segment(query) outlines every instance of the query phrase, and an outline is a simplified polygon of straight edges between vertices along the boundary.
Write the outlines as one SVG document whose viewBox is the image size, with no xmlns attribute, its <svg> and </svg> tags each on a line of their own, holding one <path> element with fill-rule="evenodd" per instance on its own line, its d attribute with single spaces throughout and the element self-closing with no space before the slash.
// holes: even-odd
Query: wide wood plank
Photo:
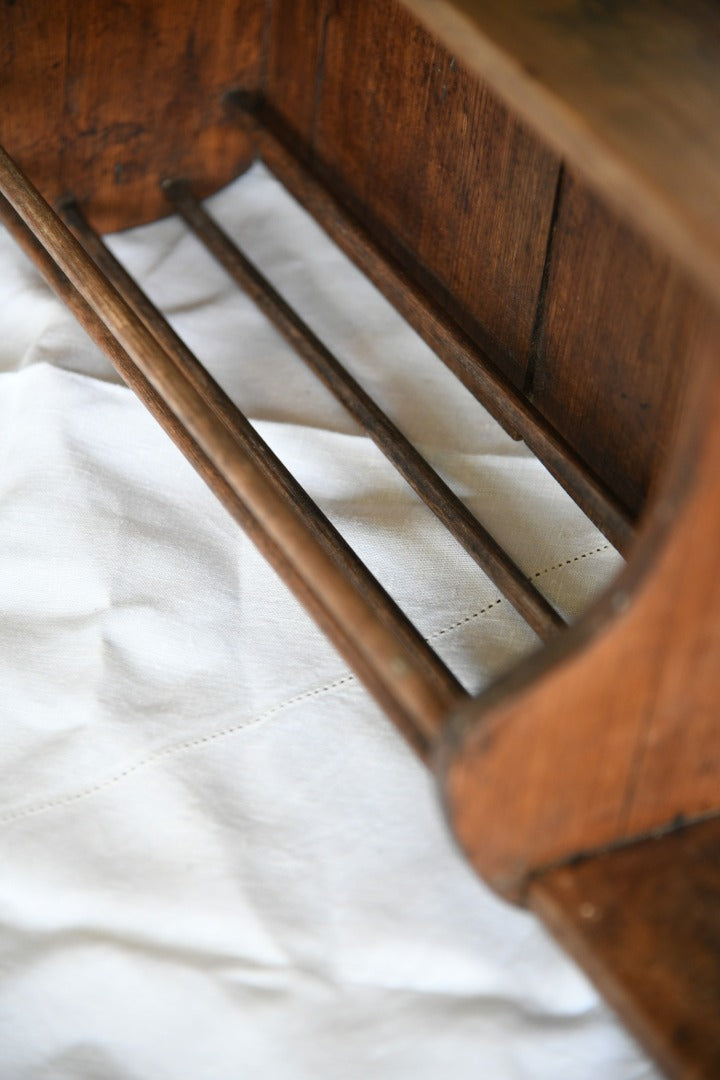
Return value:
<svg viewBox="0 0 720 1080">
<path fill-rule="evenodd" d="M 717 702 L 720 691 L 720 579 L 717 568 L 720 522 L 718 491 L 720 391 L 720 326 L 711 322 L 689 361 L 690 389 L 669 476 L 626 570 L 581 622 L 475 699 L 443 732 L 439 760 L 446 804 L 455 833 L 478 870 L 500 893 L 518 899 L 533 874 L 555 864 L 669 828 L 679 816 L 688 821 L 720 812 L 720 731 L 717 720 Z"/>
<path fill-rule="evenodd" d="M 305 145 L 312 144 L 312 128 L 316 109 L 317 85 L 322 78 L 320 59 L 323 49 L 324 31 L 329 12 L 327 0 L 273 0 L 269 6 L 265 32 L 267 49 L 262 91 L 292 133 Z"/>
<path fill-rule="evenodd" d="M 89 202 L 94 223 L 103 230 L 116 229 L 166 214 L 167 208 L 158 186 L 160 178 L 179 173 L 196 177 L 204 193 L 226 184 L 252 160 L 252 146 L 246 132 L 228 116 L 223 104 L 224 93 L 240 88 L 256 89 L 259 78 L 261 33 L 264 5 L 262 0 L 233 0 L 209 9 L 198 0 L 177 4 L 164 0 L 129 0 L 125 4 L 80 0 L 71 4 L 0 5 L 0 78 L 5 106 L 0 117 L 0 141 L 19 161 L 49 200 L 70 196 Z"/>
<path fill-rule="evenodd" d="M 548 281 L 535 344 L 534 375 L 527 387 L 533 403 L 634 515 L 639 515 L 670 448 L 685 365 L 701 315 L 702 303 L 697 291 L 662 252 L 619 219 L 575 174 L 565 171 L 548 269 Z"/>
<path fill-rule="evenodd" d="M 583 3 L 578 0 L 513 0 L 402 0 L 468 67 L 481 75 L 497 92 L 627 217 L 636 221 L 699 278 L 716 299 L 720 299 L 720 201 L 717 182 L 720 166 L 720 10 L 712 0 L 647 0 L 635 4 Z"/>
<path fill-rule="evenodd" d="M 314 0 L 275 0 L 272 13 L 267 86 L 267 101 L 306 145 L 307 152 L 332 188 L 415 278 L 490 355 L 517 387 L 523 384 L 558 174 L 556 155 L 540 144 L 475 77 L 464 72 L 453 55 L 443 48 L 400 6 L 372 0 L 365 4 L 326 2 L 323 12 Z M 296 36 L 284 28 L 298 25 Z"/>
</svg>

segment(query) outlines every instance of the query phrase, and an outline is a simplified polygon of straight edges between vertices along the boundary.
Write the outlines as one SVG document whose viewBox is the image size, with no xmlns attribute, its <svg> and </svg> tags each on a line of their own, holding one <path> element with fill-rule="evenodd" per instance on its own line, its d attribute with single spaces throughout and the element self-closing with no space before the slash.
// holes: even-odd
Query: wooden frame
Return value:
<svg viewBox="0 0 720 1080">
<path fill-rule="evenodd" d="M 715 120 L 720 99 L 720 15 L 707 3 L 602 6 L 431 0 L 364 4 L 331 0 L 225 0 L 204 18 L 200 3 L 81 3 L 2 5 L 0 66 L 5 92 L 0 157 L 3 220 L 228 508 L 255 540 L 437 775 L 451 826 L 478 871 L 505 897 L 529 904 L 573 950 L 669 1073 L 713 1076 L 720 1066 L 720 828 L 720 744 L 717 715 L 720 644 L 720 505 L 715 482 L 719 463 L 720 143 Z M 479 698 L 473 701 L 111 256 L 96 233 L 152 219 L 176 208 L 548 644 Z M 242 171 L 258 153 L 505 427 L 527 443 L 628 559 L 627 569 L 597 606 L 570 629 L 368 396 L 208 217 L 198 200 Z M 690 910 L 692 933 L 674 925 Z M 656 875 L 659 900 L 647 892 Z"/>
</svg>

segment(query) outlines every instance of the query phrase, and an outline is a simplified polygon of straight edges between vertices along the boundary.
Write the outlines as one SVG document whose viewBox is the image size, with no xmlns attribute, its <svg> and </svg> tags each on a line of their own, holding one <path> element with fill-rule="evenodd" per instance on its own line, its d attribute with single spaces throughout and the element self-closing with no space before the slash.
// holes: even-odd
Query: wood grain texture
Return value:
<svg viewBox="0 0 720 1080">
<path fill-rule="evenodd" d="M 653 509 L 630 565 L 601 602 L 569 634 L 523 664 L 475 701 L 444 731 L 438 766 L 451 824 L 474 865 L 497 890 L 514 899 L 520 898 L 531 874 L 547 866 L 670 826 L 679 814 L 688 820 L 720 809 L 720 729 L 717 722 L 717 702 L 720 697 L 720 580 L 716 554 L 720 547 L 720 502 L 716 493 L 720 463 L 720 328 L 716 325 L 691 358 L 692 388 L 682 424 L 681 444 L 674 455 L 672 481 Z"/>
<path fill-rule="evenodd" d="M 640 3 L 522 0 L 402 0 L 403 4 L 444 42 L 470 70 L 478 72 L 511 108 L 521 116 L 628 219 L 635 221 L 667 250 L 676 256 L 716 299 L 720 299 L 720 201 L 717 195 L 720 155 L 720 8 L 711 0 L 644 0 Z"/>
<path fill-rule="evenodd" d="M 181 376 L 188 380 L 232 436 L 242 453 L 248 455 L 280 496 L 292 507 L 309 532 L 342 568 L 345 575 L 363 595 L 378 617 L 401 642 L 403 647 L 440 694 L 447 695 L 449 700 L 462 698 L 464 692 L 460 684 L 315 503 L 255 430 L 251 424 L 178 336 L 164 317 L 115 258 L 99 236 L 88 224 L 76 205 L 62 207 L 62 216 L 97 266 L 175 363 Z M 406 727 L 403 732 L 422 757 L 427 754 L 427 742 L 416 728 Z M 238 517 L 237 498 L 231 499 L 224 495 L 222 500 L 234 516 Z M 276 566 L 282 566 L 282 552 L 279 548 L 274 557 Z M 248 514 L 241 509 L 241 522 L 245 528 Z M 120 368 L 124 378 L 129 360 Z"/>
<path fill-rule="evenodd" d="M 688 328 L 693 318 L 690 292 L 667 258 L 604 206 L 574 174 L 566 171 L 560 189 L 558 163 L 533 140 L 482 80 L 473 77 L 398 4 L 275 0 L 272 11 L 267 94 L 271 109 L 286 123 L 289 141 L 355 217 L 518 389 L 531 390 L 533 404 L 616 498 L 630 519 L 638 519 L 670 439 Z"/>
<path fill-rule="evenodd" d="M 477 79 L 462 72 L 453 56 L 439 46 L 399 5 L 372 0 L 363 4 L 326 0 L 322 10 L 319 0 L 274 0 L 266 93 L 270 105 L 283 117 L 327 182 L 370 231 L 481 346 L 516 385 L 522 387 L 558 171 L 557 158 L 530 135 Z M 303 27 L 296 36 L 276 29 L 288 25 Z"/>
<path fill-rule="evenodd" d="M 620 551 L 628 551 L 635 534 L 631 517 L 606 486 L 589 470 L 573 450 L 496 368 L 485 353 L 457 325 L 396 260 L 380 247 L 367 230 L 330 192 L 309 168 L 267 127 L 260 123 L 255 133 L 261 158 L 305 209 L 314 217 L 333 240 L 358 266 L 467 388 L 510 433 L 523 439 L 589 517 Z"/>
<path fill-rule="evenodd" d="M 259 86 L 262 42 L 266 42 L 266 91 L 274 109 L 376 238 L 518 389 L 528 383 L 527 363 L 532 339 L 538 407 L 632 516 L 641 508 L 669 422 L 654 402 L 673 402 L 661 384 L 679 370 L 667 357 L 679 343 L 676 335 L 664 332 L 673 315 L 665 312 L 652 334 L 634 310 L 626 282 L 613 291 L 596 287 L 609 276 L 597 274 L 574 232 L 572 208 L 565 212 L 553 263 L 549 311 L 540 348 L 533 336 L 558 164 L 508 111 L 398 4 L 274 0 L 263 32 L 263 0 L 225 0 L 204 18 L 197 0 L 122 5 L 84 1 L 79 5 L 56 5 L 53 21 L 44 17 L 41 4 L 4 5 L 0 10 L 5 34 L 1 65 L 9 102 L 0 125 L 5 138 L 51 198 L 72 192 L 100 228 L 113 228 L 165 212 L 156 185 L 161 175 L 185 174 L 203 194 L 231 177 L 249 161 L 249 136 L 222 107 L 223 94 L 231 88 L 253 94 Z M 590 223 L 609 262 L 618 226 L 599 208 Z M 640 264 L 632 283 L 646 282 L 641 301 L 647 305 L 659 280 Z M 611 332 L 633 325 L 642 338 L 638 351 L 632 333 L 622 332 L 627 368 Z M 580 279 L 583 316 L 566 298 Z"/>
<path fill-rule="evenodd" d="M 167 196 L 203 244 L 282 335 L 313 374 L 323 383 L 374 442 L 409 485 L 539 636 L 542 640 L 549 640 L 566 625 L 564 620 L 411 442 L 255 266 L 234 240 L 220 228 L 182 180 L 166 185 Z"/>
<path fill-rule="evenodd" d="M 669 1076 L 710 1080 L 720 1076 L 720 819 L 716 818 L 545 874 L 532 882 L 529 904 L 582 966 Z"/>
<path fill-rule="evenodd" d="M 652 481 L 660 472 L 671 443 L 686 358 L 692 351 L 692 337 L 701 319 L 702 302 L 698 292 L 671 263 L 667 255 L 621 221 L 576 175 L 566 171 L 561 189 L 543 307 L 539 320 L 533 360 L 534 376 L 530 389 L 532 402 L 636 517 L 643 510 Z"/>
<path fill-rule="evenodd" d="M 118 347 L 109 356 L 126 355 L 180 425 L 189 448 L 194 447 L 230 490 L 240 510 L 239 521 L 252 520 L 251 536 L 260 538 L 260 546 L 387 713 L 403 731 L 415 732 L 416 744 L 432 737 L 457 699 L 449 680 L 433 676 L 419 650 L 405 648 L 403 634 L 398 634 L 364 589 L 359 589 L 345 567 L 316 535 L 314 527 L 289 501 L 285 492 L 269 481 L 266 471 L 226 424 L 219 422 L 216 403 L 211 403 L 185 364 L 170 354 L 89 257 L 73 235 L 0 148 L 0 212 L 8 227 L 100 345 L 109 330 Z"/>
<path fill-rule="evenodd" d="M 326 23 L 332 9 L 326 0 L 270 0 L 267 22 L 267 57 L 263 93 L 300 144 L 310 146 L 317 101 L 317 88 L 322 79 L 322 57 Z"/>
<path fill-rule="evenodd" d="M 198 0 L 174 3 L 169 0 L 129 0 L 121 4 L 106 0 L 60 0 L 50 6 L 40 3 L 13 3 L 6 0 L 0 6 L 0 78 L 5 106 L 0 117 L 0 142 L 15 156 L 49 200 L 70 196 L 90 205 L 93 223 L 105 232 L 162 216 L 168 210 L 157 183 L 162 176 L 180 173 L 196 178 L 204 194 L 224 185 L 247 166 L 253 154 L 250 139 L 224 114 L 223 94 L 237 87 L 257 88 L 264 0 L 232 0 L 208 7 Z"/>
<path fill-rule="evenodd" d="M 292 509 L 293 486 L 156 317 L 138 318 L 1 157 L 12 197 L 59 264 L 0 199 L 1 211 L 43 270 L 423 756 L 436 746 L 443 796 L 455 831 L 477 869 L 505 896 L 527 900 L 568 943 L 669 1069 L 717 1073 L 718 827 L 695 824 L 652 844 L 642 837 L 720 812 L 720 664 L 720 500 L 720 331 L 696 341 L 694 325 L 704 317 L 697 294 L 660 250 L 666 250 L 720 300 L 720 134 L 720 14 L 708 0 L 638 2 L 407 0 L 405 6 L 373 0 L 224 0 L 219 4 L 94 0 L 48 4 L 5 1 L 0 8 L 0 72 L 5 98 L 0 135 L 52 199 L 70 194 L 91 204 L 95 225 L 114 229 L 165 213 L 157 183 L 163 175 L 184 174 L 203 194 L 225 183 L 251 160 L 249 133 L 222 108 L 227 91 L 254 96 L 263 78 L 267 102 L 328 190 L 322 196 L 286 161 L 311 201 L 336 200 L 326 217 L 395 295 L 469 385 L 481 383 L 496 412 L 553 463 L 623 538 L 633 533 L 623 506 L 639 513 L 668 445 L 681 383 L 691 385 L 669 484 L 653 508 L 628 570 L 586 620 L 472 703 L 300 496 Z M 407 11 L 427 17 L 452 46 L 435 40 Z M 507 384 L 534 394 L 534 407 L 507 391 Z M 630 842 L 633 847 L 597 858 L 600 849 Z M 560 152 L 571 161 L 560 188 Z"/>
</svg>

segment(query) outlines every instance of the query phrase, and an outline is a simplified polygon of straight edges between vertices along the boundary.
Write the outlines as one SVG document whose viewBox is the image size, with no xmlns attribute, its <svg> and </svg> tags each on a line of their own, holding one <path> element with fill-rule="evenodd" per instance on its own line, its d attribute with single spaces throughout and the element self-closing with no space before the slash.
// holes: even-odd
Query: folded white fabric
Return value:
<svg viewBox="0 0 720 1080">
<path fill-rule="evenodd" d="M 273 573 L 3 234 L 0 291 L 0 754 L 0 1075 L 18 1080 L 285 1078 L 640 1078 L 656 1074 L 581 975 L 532 918 L 497 901 L 468 869 L 447 833 L 431 779 Z M 113 248 L 467 686 L 475 691 L 536 644 L 519 618 L 175 218 L 113 238 Z M 521 445 L 510 441 L 259 166 L 210 202 L 213 210 L 563 611 L 576 616 L 617 570 L 619 558 Z"/>
</svg>

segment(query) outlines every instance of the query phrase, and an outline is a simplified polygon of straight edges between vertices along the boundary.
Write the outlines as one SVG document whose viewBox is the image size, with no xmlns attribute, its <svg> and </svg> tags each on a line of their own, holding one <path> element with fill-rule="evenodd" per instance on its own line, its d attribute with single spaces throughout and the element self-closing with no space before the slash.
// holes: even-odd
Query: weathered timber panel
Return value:
<svg viewBox="0 0 720 1080">
<path fill-rule="evenodd" d="M 475 77 L 467 76 L 450 56 L 401 7 L 373 0 L 365 4 L 312 0 L 275 0 L 271 14 L 267 90 L 268 102 L 303 141 L 333 186 L 388 248 L 479 342 L 517 386 L 523 383 L 557 179 L 558 163 Z"/>
<path fill-rule="evenodd" d="M 103 230 L 116 229 L 167 214 L 167 205 L 158 186 L 161 177 L 182 173 L 197 180 L 202 191 L 211 191 L 231 180 L 251 159 L 251 144 L 245 132 L 224 113 L 223 94 L 238 87 L 254 89 L 258 82 L 264 0 L 233 0 L 209 7 L 198 0 L 177 4 L 169 0 L 129 0 L 121 5 L 107 0 L 60 0 L 52 5 L 0 5 L 0 81 L 6 101 L 13 103 L 0 117 L 0 139 L 50 201 L 69 194 L 89 204 L 93 221 Z"/>
<path fill-rule="evenodd" d="M 538 326 L 532 401 L 634 514 L 639 513 L 671 439 L 684 365 L 701 312 L 700 296 L 669 259 L 618 218 L 575 176 L 565 173 L 551 251 L 546 295 Z"/>
</svg>

